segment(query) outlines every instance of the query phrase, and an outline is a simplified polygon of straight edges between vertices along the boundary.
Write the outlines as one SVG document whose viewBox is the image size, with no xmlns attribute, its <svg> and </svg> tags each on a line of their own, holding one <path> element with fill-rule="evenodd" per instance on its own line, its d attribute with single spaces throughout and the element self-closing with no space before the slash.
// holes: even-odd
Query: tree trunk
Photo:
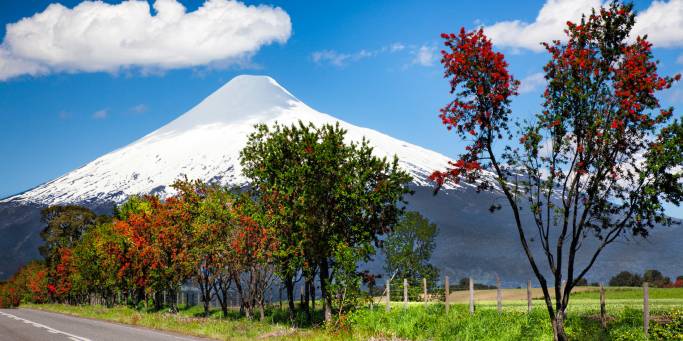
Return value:
<svg viewBox="0 0 683 341">
<path fill-rule="evenodd" d="M 239 276 L 240 275 L 236 275 L 232 277 L 234 278 L 235 284 L 240 300 L 240 313 L 243 313 L 249 320 L 251 317 L 251 311 L 249 306 L 248 305 L 248 298 L 245 298 L 244 292 L 241 283 Z"/>
<path fill-rule="evenodd" d="M 316 299 L 315 292 L 315 278 L 313 277 L 310 284 L 310 289 L 309 291 L 311 299 L 311 305 L 312 311 L 315 315 L 315 303 Z"/>
<path fill-rule="evenodd" d="M 307 276 L 305 279 L 304 286 L 304 299 L 302 308 L 303 308 L 305 315 L 307 323 L 311 323 L 311 313 L 309 304 L 310 302 L 310 284 L 311 280 L 312 279 Z"/>
<path fill-rule="evenodd" d="M 558 310 L 555 315 L 551 318 L 552 322 L 554 338 L 555 341 L 567 341 L 568 339 L 564 329 L 564 313 L 562 310 Z"/>
<path fill-rule="evenodd" d="M 212 291 L 212 287 L 209 282 L 208 277 L 203 275 L 200 270 L 199 281 L 199 286 L 201 295 L 201 299 L 203 303 L 204 309 L 204 317 L 208 317 L 210 313 L 210 304 Z"/>
<path fill-rule="evenodd" d="M 294 320 L 295 307 L 294 300 L 294 285 L 292 277 L 287 277 L 285 281 L 286 290 L 287 292 L 288 302 L 289 318 L 292 323 Z"/>
<path fill-rule="evenodd" d="M 228 296 L 230 287 L 232 282 L 230 277 L 224 276 L 218 276 L 213 284 L 215 294 L 221 306 L 222 313 L 224 318 L 228 316 L 228 310 L 229 300 Z"/>
<path fill-rule="evenodd" d="M 331 321 L 332 315 L 332 302 L 331 295 L 329 292 L 328 282 L 329 280 L 329 265 L 327 259 L 323 259 L 320 264 L 320 271 L 319 275 L 321 284 L 321 292 L 323 303 L 324 316 L 324 320 L 327 322 Z"/>
<path fill-rule="evenodd" d="M 171 298 L 169 302 L 170 302 L 170 312 L 174 314 L 175 314 L 178 312 L 177 301 L 177 289 L 173 288 L 169 290 L 169 297 Z"/>
<path fill-rule="evenodd" d="M 153 296 L 153 300 L 154 306 L 155 311 L 158 311 L 162 309 L 163 308 L 163 304 L 162 300 L 163 294 L 161 291 L 156 291 Z"/>
</svg>

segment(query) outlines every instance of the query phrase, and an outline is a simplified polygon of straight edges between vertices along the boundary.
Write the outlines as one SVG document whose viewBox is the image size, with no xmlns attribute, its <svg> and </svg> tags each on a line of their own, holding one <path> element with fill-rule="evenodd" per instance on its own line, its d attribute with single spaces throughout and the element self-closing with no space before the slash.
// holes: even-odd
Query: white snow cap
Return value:
<svg viewBox="0 0 683 341">
<path fill-rule="evenodd" d="M 76 170 L 24 193 L 4 200 L 26 201 L 50 205 L 91 201 L 106 201 L 123 202 L 129 195 L 147 193 L 158 193 L 163 196 L 173 193 L 169 185 L 184 174 L 190 179 L 218 182 L 225 185 L 243 185 L 248 182 L 241 173 L 239 155 L 256 123 L 272 123 L 291 124 L 300 120 L 318 125 L 339 122 L 341 127 L 347 130 L 347 140 L 360 141 L 364 136 L 373 147 L 376 155 L 391 158 L 397 154 L 401 166 L 414 177 L 414 184 L 420 186 L 433 186 L 428 177 L 433 171 L 447 169 L 449 158 L 433 151 L 393 138 L 374 130 L 355 126 L 313 109 L 303 103 L 273 79 L 267 76 L 240 75 L 234 78 L 190 110 L 165 126 L 126 146 L 105 155 Z"/>
</svg>

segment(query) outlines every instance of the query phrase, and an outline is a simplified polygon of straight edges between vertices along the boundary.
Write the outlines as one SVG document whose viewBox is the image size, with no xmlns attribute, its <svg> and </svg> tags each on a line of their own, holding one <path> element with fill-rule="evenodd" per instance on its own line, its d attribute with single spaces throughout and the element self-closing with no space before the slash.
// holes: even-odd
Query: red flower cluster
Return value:
<svg viewBox="0 0 683 341">
<path fill-rule="evenodd" d="M 449 78 L 452 93 L 457 97 L 441 109 L 440 117 L 443 124 L 450 130 L 454 129 L 464 139 L 471 137 L 475 138 L 467 148 L 468 152 L 455 162 L 451 163 L 452 168 L 444 172 L 436 172 L 430 177 L 440 185 L 448 177 L 457 182 L 462 174 L 471 174 L 482 168 L 478 161 L 478 156 L 483 150 L 484 142 L 507 128 L 510 97 L 516 94 L 519 83 L 510 74 L 507 69 L 508 65 L 502 53 L 493 51 L 491 41 L 486 37 L 481 29 L 469 32 L 462 28 L 458 34 L 441 34 L 447 50 L 442 51 L 441 62 L 445 69 L 444 77 Z"/>
</svg>

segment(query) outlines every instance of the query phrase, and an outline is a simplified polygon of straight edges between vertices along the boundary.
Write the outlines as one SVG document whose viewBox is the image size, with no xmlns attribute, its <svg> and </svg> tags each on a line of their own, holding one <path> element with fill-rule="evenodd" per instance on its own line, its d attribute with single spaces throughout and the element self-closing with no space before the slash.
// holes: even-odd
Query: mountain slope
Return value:
<svg viewBox="0 0 683 341">
<path fill-rule="evenodd" d="M 216 91 L 195 107 L 172 122 L 127 146 L 107 154 L 72 172 L 5 201 L 31 202 L 47 205 L 96 201 L 109 201 L 119 203 L 132 194 L 156 192 L 162 195 L 169 194 L 171 189 L 166 187 L 182 175 L 207 181 L 217 181 L 225 185 L 245 185 L 247 180 L 241 175 L 239 153 L 256 123 L 276 123 L 291 124 L 300 120 L 317 124 L 339 122 L 347 131 L 348 140 L 359 141 L 365 136 L 374 147 L 376 155 L 391 158 L 397 154 L 401 166 L 413 175 L 415 186 L 429 186 L 427 177 L 435 170 L 445 168 L 449 159 L 443 155 L 391 137 L 373 130 L 355 126 L 314 110 L 300 101 L 270 77 L 264 76 L 238 76 Z"/>
<path fill-rule="evenodd" d="M 443 155 L 372 130 L 355 126 L 310 108 L 270 78 L 261 76 L 238 76 L 189 111 L 168 124 L 129 145 L 107 154 L 63 176 L 18 195 L 0 201 L 0 280 L 9 277 L 20 265 L 39 257 L 37 249 L 41 242 L 39 235 L 41 229 L 40 210 L 48 205 L 72 203 L 84 205 L 100 213 L 110 213 L 113 207 L 132 194 L 146 193 L 171 194 L 170 184 L 181 176 L 237 186 L 247 184 L 241 173 L 239 154 L 255 124 L 278 122 L 289 125 L 300 120 L 317 124 L 337 122 L 348 131 L 347 139 L 357 141 L 367 138 L 378 156 L 392 157 L 397 154 L 401 166 L 413 175 L 415 195 L 408 198 L 408 209 L 419 211 L 440 228 L 433 259 L 434 264 L 453 279 L 471 275 L 478 281 L 492 282 L 498 273 L 506 286 L 516 286 L 533 277 L 521 248 L 509 209 L 505 207 L 493 215 L 487 210 L 492 203 L 506 203 L 498 191 L 478 193 L 472 185 L 446 186 L 438 196 L 432 195 L 433 188 L 427 177 L 432 171 L 446 168 L 449 159 Z M 657 268 L 672 277 L 683 273 L 680 265 L 683 255 L 683 225 L 666 229 L 656 229 L 647 241 L 617 243 L 605 252 L 589 275 L 589 281 L 604 280 L 622 270 L 641 272 L 649 268 Z M 535 235 L 534 224 L 529 216 L 523 216 L 529 235 Z M 381 271 L 381 256 L 371 267 L 376 271 Z M 593 247 L 590 241 L 583 248 Z M 579 266 L 587 260 L 579 259 Z"/>
</svg>

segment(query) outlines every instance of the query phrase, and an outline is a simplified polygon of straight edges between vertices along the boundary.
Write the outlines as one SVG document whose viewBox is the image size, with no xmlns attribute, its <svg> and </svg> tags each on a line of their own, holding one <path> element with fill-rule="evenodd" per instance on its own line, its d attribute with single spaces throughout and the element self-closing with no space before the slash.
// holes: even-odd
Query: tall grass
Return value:
<svg viewBox="0 0 683 341">
<path fill-rule="evenodd" d="M 417 340 L 552 340 L 552 331 L 548 315 L 544 308 L 539 307 L 532 310 L 531 314 L 517 310 L 506 310 L 500 314 L 494 309 L 480 309 L 470 316 L 466 305 L 456 305 L 446 314 L 443 305 L 434 304 L 427 307 L 414 305 L 405 310 L 397 306 L 389 312 L 379 309 L 373 310 L 365 309 L 354 312 L 349 319 L 356 335 L 375 335 L 389 339 L 394 338 Z M 570 338 L 577 340 L 645 340 L 642 328 L 642 310 L 627 308 L 610 315 L 607 331 L 602 329 L 598 317 L 590 312 L 568 314 L 565 328 Z"/>
</svg>

